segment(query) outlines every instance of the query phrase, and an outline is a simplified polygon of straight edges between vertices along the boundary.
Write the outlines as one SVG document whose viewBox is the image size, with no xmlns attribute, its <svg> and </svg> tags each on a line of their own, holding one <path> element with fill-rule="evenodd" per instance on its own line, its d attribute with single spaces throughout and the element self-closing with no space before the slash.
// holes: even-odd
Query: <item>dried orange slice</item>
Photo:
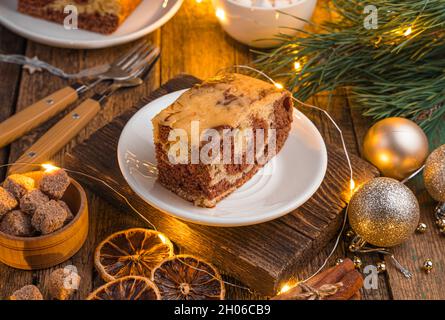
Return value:
<svg viewBox="0 0 445 320">
<path fill-rule="evenodd" d="M 86 300 L 160 300 L 160 294 L 158 289 L 148 278 L 137 276 L 127 276 L 105 284 L 97 289 L 88 296 Z"/>
<path fill-rule="evenodd" d="M 129 275 L 142 276 L 150 278 L 153 268 L 166 258 L 171 257 L 174 252 L 173 245 L 165 235 L 156 231 L 140 228 L 134 228 L 115 233 L 110 236 L 100 243 L 96 250 L 94 258 L 95 265 L 101 276 L 106 281 L 112 281 Z"/>
<path fill-rule="evenodd" d="M 212 265 L 191 255 L 177 255 L 163 261 L 153 270 L 152 279 L 159 289 L 162 300 L 220 300 L 224 299 L 225 292 L 224 285 L 220 274 Z"/>
</svg>

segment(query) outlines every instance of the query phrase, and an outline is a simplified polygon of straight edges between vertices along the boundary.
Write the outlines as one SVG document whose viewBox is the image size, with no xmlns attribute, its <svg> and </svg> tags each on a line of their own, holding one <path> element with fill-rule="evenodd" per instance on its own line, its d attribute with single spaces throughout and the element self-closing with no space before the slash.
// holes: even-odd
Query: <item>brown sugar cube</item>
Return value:
<svg viewBox="0 0 445 320">
<path fill-rule="evenodd" d="M 68 224 L 74 217 L 74 215 L 69 207 L 66 203 L 67 202 L 61 201 L 63 200 L 58 200 L 59 205 L 64 208 L 67 212 L 67 216 L 65 221 L 64 224 Z"/>
<path fill-rule="evenodd" d="M 49 277 L 49 293 L 53 299 L 62 300 L 69 300 L 79 287 L 81 279 L 77 272 L 77 268 L 73 265 L 58 269 L 52 272 Z"/>
<path fill-rule="evenodd" d="M 66 190 L 70 184 L 70 179 L 68 175 L 64 169 L 58 169 L 53 171 L 48 172 L 44 172 L 43 176 L 40 182 L 40 190 L 42 191 L 50 197 L 56 199 L 61 199 L 63 196 Z"/>
<path fill-rule="evenodd" d="M 39 206 L 49 201 L 49 199 L 44 193 L 37 189 L 33 189 L 35 190 L 30 191 L 21 198 L 20 203 L 20 207 L 21 211 L 30 215 L 33 215 L 38 206 Z"/>
<path fill-rule="evenodd" d="M 23 175 L 17 174 L 13 174 L 9 176 L 8 176 L 4 182 L 3 187 L 15 196 L 17 200 L 18 200 L 28 192 L 34 189 L 35 187 L 35 183 L 33 179 L 29 177 Z"/>
<path fill-rule="evenodd" d="M 36 286 L 32 285 L 27 285 L 18 290 L 17 290 L 8 298 L 11 300 L 43 300 L 43 297 L 40 291 Z"/>
<path fill-rule="evenodd" d="M 5 189 L 1 187 L 0 188 L 0 219 L 8 212 L 15 208 L 18 204 L 16 199 L 15 198 L 10 192 Z"/>
<path fill-rule="evenodd" d="M 31 236 L 33 232 L 30 219 L 30 216 L 24 213 L 19 210 L 15 210 L 6 214 L 2 220 L 0 224 L 0 231 L 10 235 L 19 236 L 24 237 Z"/>
<path fill-rule="evenodd" d="M 36 210 L 33 216 L 31 221 L 32 225 L 35 229 L 43 234 L 48 234 L 53 232 L 61 228 L 66 220 L 67 214 L 66 210 L 58 203 L 54 200 L 50 200 L 50 201 L 46 203 L 39 206 Z"/>
<path fill-rule="evenodd" d="M 35 188 L 39 188 L 41 179 L 42 179 L 44 172 L 42 171 L 30 171 L 32 172 L 23 173 L 23 175 L 33 179 L 35 184 Z"/>
</svg>

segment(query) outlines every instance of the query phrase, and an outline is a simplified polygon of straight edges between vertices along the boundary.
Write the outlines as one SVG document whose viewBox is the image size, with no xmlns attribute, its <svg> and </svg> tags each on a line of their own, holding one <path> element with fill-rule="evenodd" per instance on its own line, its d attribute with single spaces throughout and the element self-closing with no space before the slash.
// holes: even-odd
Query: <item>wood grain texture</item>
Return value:
<svg viewBox="0 0 445 320">
<path fill-rule="evenodd" d="M 93 99 L 89 98 L 76 107 L 56 124 L 47 131 L 43 136 L 24 152 L 24 154 L 17 159 L 15 164 L 9 167 L 9 173 L 21 173 L 31 171 L 35 168 L 35 163 L 43 163 L 47 161 L 65 146 L 85 128 L 99 112 L 101 108 L 100 103 Z"/>
<path fill-rule="evenodd" d="M 46 121 L 53 116 L 60 112 L 78 99 L 78 95 L 75 89 L 68 86 L 59 90 L 37 102 L 26 108 L 22 111 L 12 116 L 1 123 L 0 124 L 0 147 L 7 145 Z"/>
<path fill-rule="evenodd" d="M 331 149 L 328 153 L 329 162 L 327 174 L 320 188 L 310 200 L 297 210 L 279 219 L 258 225 L 234 228 L 221 228 L 202 226 L 181 221 L 164 214 L 148 205 L 131 191 L 120 173 L 116 157 L 110 159 L 109 155 L 116 153 L 118 140 L 123 127 L 138 108 L 133 108 L 91 136 L 85 143 L 78 146 L 68 155 L 66 161 L 68 168 L 89 173 L 106 181 L 130 199 L 131 203 L 185 252 L 202 256 L 217 266 L 224 272 L 240 280 L 263 294 L 274 295 L 282 284 L 294 276 L 297 268 L 305 265 L 336 233 L 340 224 L 343 210 L 348 200 L 348 171 L 344 163 L 344 154 L 340 151 Z M 169 82 L 146 100 L 148 101 L 165 93 L 189 87 L 198 80 L 182 76 Z M 357 158 L 353 158 L 357 182 L 363 182 L 375 176 L 376 172 L 372 166 Z M 78 176 L 83 183 L 118 204 L 124 205 L 124 200 L 102 185 Z"/>
</svg>

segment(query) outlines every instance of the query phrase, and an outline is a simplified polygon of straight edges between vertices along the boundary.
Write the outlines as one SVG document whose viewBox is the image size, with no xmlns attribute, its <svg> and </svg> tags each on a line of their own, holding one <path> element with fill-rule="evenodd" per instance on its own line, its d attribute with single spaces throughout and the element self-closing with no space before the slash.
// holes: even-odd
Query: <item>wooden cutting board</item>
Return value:
<svg viewBox="0 0 445 320">
<path fill-rule="evenodd" d="M 281 218 L 262 224 L 244 227 L 226 228 L 204 226 L 182 221 L 156 210 L 141 199 L 130 189 L 120 172 L 116 156 L 117 145 L 121 131 L 127 122 L 138 109 L 150 101 L 170 92 L 190 87 L 200 81 L 192 76 L 182 75 L 171 80 L 142 101 L 140 105 L 129 110 L 98 131 L 82 144 L 66 155 L 66 168 L 81 171 L 102 179 L 127 197 L 133 205 L 174 242 L 178 246 L 181 253 L 188 253 L 202 257 L 217 266 L 222 272 L 235 278 L 264 295 L 274 295 L 284 283 L 297 274 L 299 268 L 303 266 L 335 236 L 339 229 L 348 198 L 349 176 L 343 151 L 328 145 L 328 168 L 324 181 L 315 195 L 301 207 Z M 123 199 L 102 184 L 78 175 L 79 181 L 105 199 L 133 214 Z M 361 183 L 378 175 L 378 171 L 366 162 L 356 157 L 352 157 L 356 182 Z"/>
</svg>

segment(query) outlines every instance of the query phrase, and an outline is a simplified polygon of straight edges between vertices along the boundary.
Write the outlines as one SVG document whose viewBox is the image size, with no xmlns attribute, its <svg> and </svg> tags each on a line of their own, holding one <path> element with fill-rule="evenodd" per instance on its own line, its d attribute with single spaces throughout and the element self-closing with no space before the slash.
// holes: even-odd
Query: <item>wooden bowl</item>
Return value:
<svg viewBox="0 0 445 320">
<path fill-rule="evenodd" d="M 59 264 L 71 258 L 82 246 L 87 238 L 88 230 L 88 207 L 86 195 L 84 189 L 75 180 L 71 179 L 71 183 L 61 200 L 65 201 L 75 216 L 74 219 L 65 226 L 53 233 L 36 237 L 21 237 L 13 236 L 0 232 L 0 261 L 9 266 L 19 269 L 28 270 L 32 270 L 48 268 Z"/>
</svg>

